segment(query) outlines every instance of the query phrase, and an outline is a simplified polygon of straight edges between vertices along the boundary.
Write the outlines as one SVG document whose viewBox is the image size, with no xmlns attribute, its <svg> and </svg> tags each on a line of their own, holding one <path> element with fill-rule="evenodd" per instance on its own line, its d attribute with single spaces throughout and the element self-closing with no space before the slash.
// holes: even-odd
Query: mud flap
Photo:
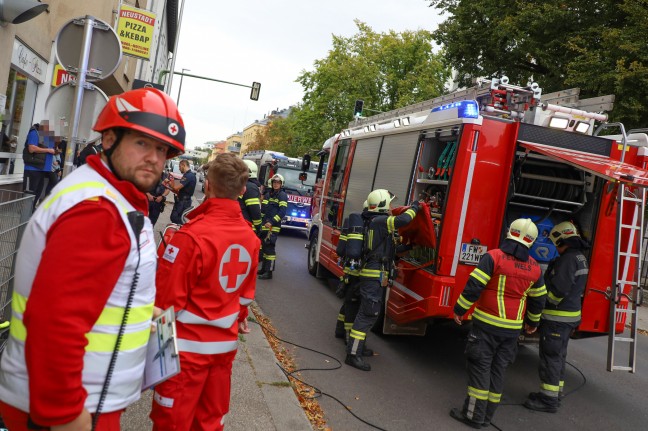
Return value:
<svg viewBox="0 0 648 431">
<path fill-rule="evenodd" d="M 412 322 L 405 325 L 397 325 L 392 319 L 387 316 L 386 309 L 387 305 L 385 300 L 384 309 L 385 311 L 383 315 L 382 333 L 386 335 L 405 335 L 424 336 L 427 328 L 427 322 L 423 321 Z M 389 288 L 387 288 L 386 297 L 384 298 L 389 298 Z"/>
</svg>

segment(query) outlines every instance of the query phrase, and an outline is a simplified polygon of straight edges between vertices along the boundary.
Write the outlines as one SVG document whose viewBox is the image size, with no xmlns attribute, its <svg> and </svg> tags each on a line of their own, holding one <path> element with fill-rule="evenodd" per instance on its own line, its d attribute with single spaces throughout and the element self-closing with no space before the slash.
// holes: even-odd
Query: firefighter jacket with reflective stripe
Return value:
<svg viewBox="0 0 648 431">
<path fill-rule="evenodd" d="M 279 232 L 281 227 L 281 222 L 286 213 L 288 205 L 288 200 L 287 195 L 283 189 L 276 191 L 270 189 L 265 192 L 262 204 L 262 226 L 269 222 L 272 224 L 272 232 Z M 264 231 L 269 229 L 262 227 Z"/>
<path fill-rule="evenodd" d="M 411 207 L 401 214 L 397 216 L 368 212 L 363 212 L 363 216 L 368 222 L 368 226 L 367 231 L 364 237 L 364 253 L 361 271 L 360 272 L 360 278 L 370 279 L 375 280 L 387 276 L 391 268 L 395 254 L 395 235 L 397 235 L 397 229 L 406 225 L 415 218 L 419 208 L 417 201 Z"/>
<path fill-rule="evenodd" d="M 2 358 L 2 370 L 0 382 L 0 399 L 26 412 L 30 411 L 29 377 L 26 367 L 25 346 L 29 341 L 29 335 L 23 321 L 24 312 L 28 309 L 31 290 L 46 245 L 47 233 L 61 215 L 83 201 L 101 198 L 113 203 L 117 209 L 130 238 L 130 250 L 122 272 L 94 326 L 86 333 L 87 343 L 85 350 L 82 384 L 87 393 L 84 407 L 92 413 L 96 410 L 128 299 L 136 271 L 139 276 L 118 354 L 108 393 L 103 406 L 103 412 L 113 412 L 123 409 L 139 399 L 150 329 L 155 291 L 156 253 L 152 226 L 148 218 L 144 218 L 144 226 L 139 236 L 139 246 L 126 214 L 136 209 L 123 195 L 93 168 L 86 164 L 73 172 L 53 189 L 49 198 L 42 203 L 29 222 L 23 236 L 17 258 L 15 282 L 12 300 L 12 316 L 9 342 Z M 97 229 L 120 229 L 120 226 L 98 226 Z M 69 262 L 71 272 L 77 262 Z M 55 348 L 50 354 L 57 355 Z M 55 282 L 51 287 L 57 287 Z"/>
<path fill-rule="evenodd" d="M 223 198 L 210 198 L 188 215 L 189 220 L 170 240 L 159 260 L 156 280 L 157 284 L 156 305 L 165 309 L 172 306 L 176 312 L 177 340 L 179 350 L 184 353 L 203 355 L 220 354 L 235 351 L 238 345 L 238 323 L 247 318 L 247 307 L 254 299 L 260 240 L 243 220 L 237 201 Z"/>
<path fill-rule="evenodd" d="M 260 231 L 261 225 L 261 201 L 260 190 L 256 183 L 251 180 L 248 180 L 246 186 L 246 190 L 244 194 L 238 198 L 238 200 L 244 218 L 252 224 L 255 231 Z"/>
<path fill-rule="evenodd" d="M 540 267 L 536 261 L 530 256 L 526 262 L 518 259 L 500 249 L 494 249 L 487 252 L 481 259 L 477 267 L 471 273 L 468 281 L 453 310 L 456 314 L 462 316 L 475 304 L 475 308 L 472 316 L 474 323 L 486 325 L 504 334 L 521 331 L 524 322 L 532 326 L 538 326 L 542 309 L 545 301 L 546 291 Z"/>
<path fill-rule="evenodd" d="M 548 292 L 547 299 L 542 315 L 542 319 L 561 322 L 579 322 L 581 318 L 581 310 L 582 296 L 584 292 L 588 275 L 588 265 L 586 256 L 578 249 L 568 248 L 564 253 L 550 263 L 545 274 L 546 287 Z"/>
</svg>

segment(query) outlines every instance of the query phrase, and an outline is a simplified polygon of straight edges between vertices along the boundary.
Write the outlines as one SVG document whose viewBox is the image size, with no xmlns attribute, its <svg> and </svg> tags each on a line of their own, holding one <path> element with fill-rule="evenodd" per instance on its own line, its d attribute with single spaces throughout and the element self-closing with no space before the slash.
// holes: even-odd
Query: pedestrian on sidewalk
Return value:
<svg viewBox="0 0 648 431">
<path fill-rule="evenodd" d="M 148 205 L 145 193 L 155 185 L 163 169 L 165 160 L 176 156 L 184 150 L 183 122 L 175 104 L 166 94 L 154 89 L 146 88 L 126 92 L 110 99 L 98 117 L 93 129 L 103 134 L 103 154 L 88 157 L 87 164 L 75 170 L 59 183 L 30 219 L 22 238 L 16 262 L 10 334 L 0 365 L 0 414 L 11 431 L 44 430 L 84 430 L 109 431 L 119 430 L 122 411 L 140 398 L 141 389 L 155 296 L 156 251 L 152 226 L 146 217 Z M 73 265 L 61 265 L 62 259 Z"/>
<path fill-rule="evenodd" d="M 502 397 L 506 369 L 516 359 L 519 334 L 523 328 L 529 334 L 536 332 L 546 295 L 546 291 L 540 266 L 528 253 L 538 234 L 537 227 L 529 218 L 513 220 L 501 248 L 490 250 L 482 256 L 478 265 L 471 273 L 468 281 L 454 308 L 454 321 L 461 326 L 463 317 L 474 304 L 472 327 L 468 337 L 465 352 L 467 358 L 468 386 L 463 408 L 452 408 L 450 416 L 475 429 L 489 426 Z"/>
<path fill-rule="evenodd" d="M 175 195 L 175 200 L 170 218 L 171 222 L 181 225 L 183 222 L 183 213 L 190 208 L 197 181 L 195 173 L 191 170 L 189 162 L 186 160 L 181 160 L 179 164 L 179 169 L 183 175 L 177 184 L 172 174 L 170 174 L 164 183 Z"/>
<path fill-rule="evenodd" d="M 589 244 L 582 239 L 573 223 L 566 221 L 555 225 L 549 235 L 560 256 L 550 263 L 545 273 L 546 288 L 548 292 L 547 299 L 541 318 L 539 329 L 540 338 L 539 345 L 540 364 L 539 362 L 540 391 L 531 393 L 523 405 L 529 409 L 544 412 L 555 413 L 561 405 L 560 398 L 563 392 L 567 350 L 570 336 L 580 323 L 581 317 L 581 303 L 589 272 L 587 259 L 583 252 L 589 248 Z"/>
<path fill-rule="evenodd" d="M 248 306 L 254 298 L 260 242 L 249 223 L 243 218 L 237 198 L 244 193 L 248 175 L 248 167 L 241 159 L 230 153 L 225 153 L 218 156 L 209 166 L 205 183 L 205 202 L 186 216 L 189 220 L 172 238 L 160 258 L 157 275 L 156 306 L 166 309 L 173 306 L 177 317 L 177 343 L 180 354 L 181 373 L 155 387 L 154 399 L 150 417 L 154 424 L 154 431 L 223 430 L 225 416 L 229 410 L 232 365 L 238 346 L 238 334 L 250 332 L 247 324 Z"/>
</svg>

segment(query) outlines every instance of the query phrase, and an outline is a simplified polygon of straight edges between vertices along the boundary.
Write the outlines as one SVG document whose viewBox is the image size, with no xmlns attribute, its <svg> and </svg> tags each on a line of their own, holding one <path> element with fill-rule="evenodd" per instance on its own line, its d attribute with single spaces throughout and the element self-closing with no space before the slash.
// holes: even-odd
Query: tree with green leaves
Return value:
<svg viewBox="0 0 648 431">
<path fill-rule="evenodd" d="M 297 79 L 304 89 L 303 102 L 295 108 L 287 120 L 290 124 L 294 140 L 300 149 L 319 149 L 327 138 L 347 127 L 352 120 L 355 100 L 364 99 L 364 106 L 369 115 L 377 111 L 387 111 L 439 96 L 444 92 L 444 86 L 450 75 L 450 69 L 444 66 L 441 54 L 433 51 L 432 34 L 425 30 L 379 33 L 375 32 L 366 24 L 355 20 L 359 32 L 349 38 L 333 35 L 333 46 L 326 57 L 315 61 L 313 70 L 302 72 Z"/>
<path fill-rule="evenodd" d="M 648 0 L 514 0 L 510 1 L 492 0 L 471 1 L 455 0 L 430 0 L 430 4 L 449 16 L 433 34 L 436 40 L 443 45 L 447 64 L 457 70 L 460 85 L 470 85 L 472 78 L 507 75 L 512 82 L 524 85 L 531 78 L 539 83 L 545 93 L 576 87 L 581 88 L 581 98 L 616 94 L 615 106 L 610 119 L 623 122 L 627 128 L 648 127 L 648 33 L 644 30 L 648 17 Z"/>
</svg>

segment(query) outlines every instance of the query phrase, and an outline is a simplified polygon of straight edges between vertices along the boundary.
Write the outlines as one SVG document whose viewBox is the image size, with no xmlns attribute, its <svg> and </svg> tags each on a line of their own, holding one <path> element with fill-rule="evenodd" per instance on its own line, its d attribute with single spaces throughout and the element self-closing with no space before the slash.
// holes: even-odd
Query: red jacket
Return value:
<svg viewBox="0 0 648 431">
<path fill-rule="evenodd" d="M 157 289 L 156 306 L 164 309 L 173 306 L 177 316 L 178 346 L 181 351 L 199 353 L 195 350 L 183 350 L 183 345 L 197 346 L 211 344 L 236 342 L 238 338 L 238 323 L 247 317 L 247 306 L 254 298 L 260 241 L 243 217 L 238 202 L 230 199 L 210 198 L 188 215 L 189 221 L 175 234 L 159 258 L 156 280 Z M 211 354 L 226 352 L 208 351 L 203 353 Z"/>
</svg>

